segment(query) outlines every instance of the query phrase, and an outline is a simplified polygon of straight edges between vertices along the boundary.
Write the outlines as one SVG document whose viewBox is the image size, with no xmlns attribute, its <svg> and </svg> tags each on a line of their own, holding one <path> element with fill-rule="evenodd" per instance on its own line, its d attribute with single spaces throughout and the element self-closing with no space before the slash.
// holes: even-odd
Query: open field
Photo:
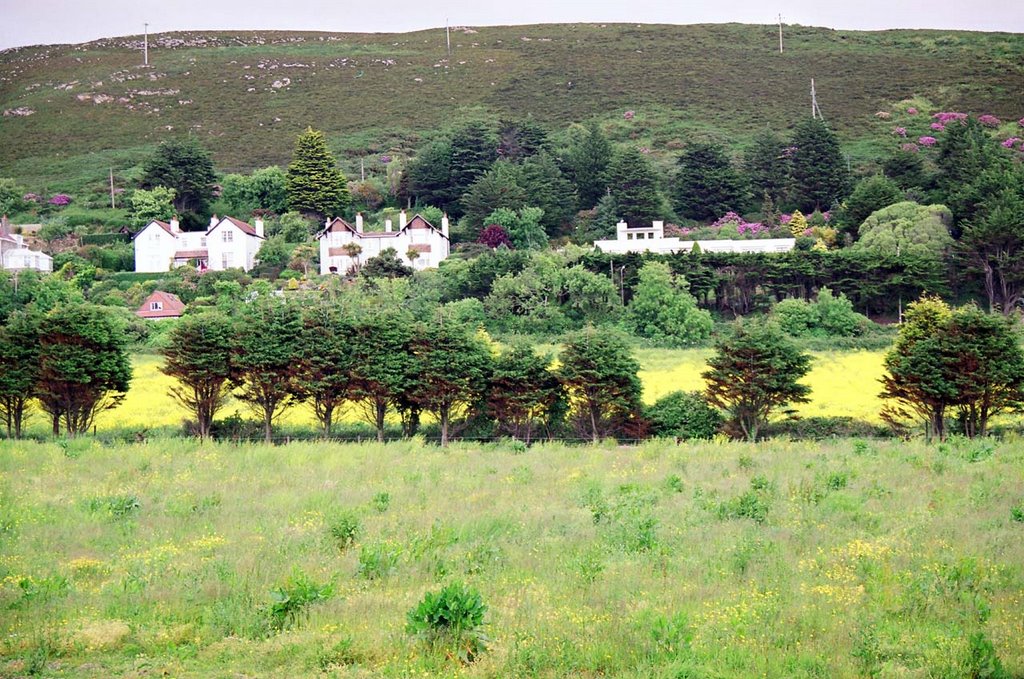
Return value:
<svg viewBox="0 0 1024 679">
<path fill-rule="evenodd" d="M 1024 450 L 1019 440 L 930 446 L 892 442 L 722 444 L 568 447 L 456 446 L 446 451 L 414 441 L 382 445 L 294 444 L 275 448 L 167 440 L 107 447 L 83 438 L 65 445 L 0 442 L 0 676 L 351 677 L 947 677 L 988 676 L 997 656 L 1010 677 L 1024 676 Z M 456 579 L 478 588 L 486 604 L 490 649 L 466 669 L 423 646 L 405 632 L 406 614 L 424 594 Z M 272 591 L 304 580 L 333 590 L 275 630 L 271 625 Z M 342 550 L 331 530 L 356 525 L 354 544 Z"/>
<path fill-rule="evenodd" d="M 797 409 L 803 415 L 848 416 L 877 423 L 880 402 L 877 396 L 884 352 L 866 351 L 844 352 L 814 352 L 813 370 L 806 381 L 812 388 L 811 402 Z M 158 355 L 133 355 L 134 378 L 128 396 L 121 406 L 98 416 L 97 426 L 100 431 L 112 428 L 135 429 L 179 426 L 186 415 L 168 395 L 167 391 L 173 380 L 158 371 L 163 360 Z M 644 385 L 644 399 L 649 403 L 674 390 L 701 390 L 704 383 L 700 376 L 711 349 L 639 349 L 634 353 L 643 366 L 640 375 Z M 313 427 L 315 421 L 307 406 L 299 406 L 284 414 L 282 424 Z M 251 417 L 244 404 L 232 402 L 221 413 L 221 418 L 237 411 L 244 417 Z M 47 423 L 38 415 L 30 421 L 30 431 L 45 433 Z M 340 421 L 353 422 L 358 418 L 350 411 Z"/>
</svg>

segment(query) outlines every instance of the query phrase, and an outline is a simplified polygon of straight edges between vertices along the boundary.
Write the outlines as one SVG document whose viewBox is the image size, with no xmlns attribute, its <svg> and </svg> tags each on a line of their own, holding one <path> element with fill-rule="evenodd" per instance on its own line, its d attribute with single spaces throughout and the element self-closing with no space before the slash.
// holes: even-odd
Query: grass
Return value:
<svg viewBox="0 0 1024 679">
<path fill-rule="evenodd" d="M 33 115 L 5 117 L 0 130 L 0 176 L 15 176 L 32 191 L 93 192 L 100 203 L 109 167 L 122 185 L 134 175 L 132 169 L 163 139 L 191 134 L 210 148 L 221 171 L 238 171 L 288 162 L 296 135 L 309 124 L 325 130 L 350 177 L 358 173 L 360 160 L 387 153 L 401 159 L 435 130 L 469 118 L 530 117 L 558 131 L 569 123 L 598 118 L 615 140 L 645 145 L 666 162 L 689 137 L 714 137 L 736 148 L 765 124 L 784 131 L 805 111 L 810 78 L 815 77 L 821 108 L 849 145 L 855 163 L 867 159 L 890 133 L 872 114 L 897 102 L 925 97 L 941 108 L 995 114 L 1009 121 L 1020 118 L 1019 83 L 1024 71 L 1024 37 L 1018 34 L 927 31 L 859 32 L 788 26 L 786 54 L 777 54 L 775 27 L 732 24 L 679 26 L 619 24 L 574 24 L 482 28 L 452 31 L 453 54 L 447 59 L 443 29 L 401 34 L 249 33 L 194 33 L 151 36 L 150 69 L 140 67 L 138 49 L 129 39 L 104 40 L 85 45 L 30 48 L 0 52 L 0 109 L 29 108 Z M 625 110 L 637 111 L 632 123 L 621 118 Z"/>
<path fill-rule="evenodd" d="M 1019 442 L 944 445 L 854 442 L 674 445 L 656 440 L 640 447 L 539 445 L 530 449 L 459 445 L 445 451 L 413 441 L 382 445 L 293 444 L 277 447 L 200 443 L 175 439 L 109 446 L 83 439 L 66 447 L 30 442 L 0 442 L 0 676 L 351 677 L 752 677 L 973 676 L 996 657 L 1011 677 L 1024 674 L 1024 525 L 1012 518 L 1024 488 L 1024 446 Z M 493 641 L 469 668 L 417 641 L 405 631 L 406 615 L 424 595 L 458 579 L 479 590 L 488 608 L 484 633 Z M 340 544 L 331 532 L 337 516 L 358 516 L 355 544 Z"/>
</svg>

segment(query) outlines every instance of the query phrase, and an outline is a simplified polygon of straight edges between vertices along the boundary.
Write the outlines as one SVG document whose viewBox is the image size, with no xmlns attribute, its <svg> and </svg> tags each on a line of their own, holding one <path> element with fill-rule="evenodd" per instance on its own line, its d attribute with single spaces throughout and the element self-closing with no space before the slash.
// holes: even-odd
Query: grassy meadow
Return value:
<svg viewBox="0 0 1024 679">
<path fill-rule="evenodd" d="M 86 437 L 63 444 L 0 441 L 0 677 L 633 677 L 981 677 L 999 661 L 1009 677 L 1024 676 L 1024 450 L 1020 440 L 926 444 L 864 441 L 735 443 L 568 446 L 457 445 L 445 451 L 414 440 L 382 445 L 298 443 L 277 447 L 204 443 L 178 438 L 107 446 Z M 407 634 L 406 614 L 426 593 L 458 579 L 478 589 L 488 607 L 485 632 L 492 641 L 477 662 L 465 667 Z M 274 604 L 306 582 L 325 595 L 273 626 Z"/>
<path fill-rule="evenodd" d="M 878 396 L 884 351 L 846 351 L 842 352 L 813 352 L 813 370 L 804 381 L 812 387 L 811 402 L 798 407 L 798 413 L 807 416 L 848 416 L 877 423 L 880 404 Z M 163 358 L 149 354 L 135 354 L 132 359 L 134 374 L 132 386 L 123 404 L 119 408 L 99 414 L 96 427 L 101 431 L 113 429 L 132 430 L 180 427 L 186 414 L 167 394 L 174 381 L 159 371 Z M 712 349 L 637 349 L 634 354 L 640 362 L 645 402 L 650 403 L 675 390 L 701 390 L 704 384 L 700 376 Z M 280 423 L 291 426 L 314 427 L 316 423 L 308 406 L 298 406 L 285 413 Z M 253 417 L 244 404 L 230 401 L 219 416 L 226 417 L 237 411 L 244 417 Z M 47 434 L 47 422 L 39 415 L 29 421 L 29 432 Z M 346 412 L 340 421 L 353 422 L 358 420 L 356 412 Z"/>
</svg>

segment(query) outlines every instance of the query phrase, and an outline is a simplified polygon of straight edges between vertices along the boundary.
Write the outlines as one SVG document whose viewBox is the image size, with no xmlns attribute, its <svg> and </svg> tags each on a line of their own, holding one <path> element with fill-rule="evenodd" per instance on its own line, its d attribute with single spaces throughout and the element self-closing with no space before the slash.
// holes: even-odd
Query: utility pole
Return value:
<svg viewBox="0 0 1024 679">
<path fill-rule="evenodd" d="M 451 54 L 451 49 L 450 32 L 449 21 L 446 16 L 446 35 L 447 53 L 450 60 Z"/>
<path fill-rule="evenodd" d="M 780 54 L 783 53 L 783 30 L 782 17 L 781 12 L 778 16 L 779 38 L 779 50 Z"/>
<path fill-rule="evenodd" d="M 114 183 L 112 169 L 111 167 L 109 171 L 110 172 L 109 176 L 110 180 L 110 188 L 111 208 L 116 210 L 115 200 L 114 187 Z"/>
<path fill-rule="evenodd" d="M 811 98 L 812 118 L 819 118 L 824 120 L 824 118 L 817 103 L 815 85 L 813 77 L 811 80 Z"/>
<path fill-rule="evenodd" d="M 148 23 L 144 23 L 144 65 L 148 67 Z"/>
</svg>

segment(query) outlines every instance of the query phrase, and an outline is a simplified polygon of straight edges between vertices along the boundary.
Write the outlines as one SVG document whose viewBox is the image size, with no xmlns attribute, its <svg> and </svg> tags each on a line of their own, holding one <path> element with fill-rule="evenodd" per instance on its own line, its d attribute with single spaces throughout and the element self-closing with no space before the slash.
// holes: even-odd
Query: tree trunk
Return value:
<svg viewBox="0 0 1024 679">
<path fill-rule="evenodd" d="M 448 434 L 450 415 L 450 409 L 447 407 L 442 407 L 439 412 L 441 424 L 441 447 L 448 447 Z"/>
<path fill-rule="evenodd" d="M 377 433 L 377 438 L 378 442 L 384 442 L 384 432 L 386 409 L 386 402 L 378 399 L 375 404 L 376 413 L 375 414 Z"/>
<path fill-rule="evenodd" d="M 333 421 L 333 413 L 334 407 L 331 405 L 325 405 L 323 408 L 323 418 L 324 434 L 325 438 L 330 438 Z"/>
<path fill-rule="evenodd" d="M 272 443 L 272 421 L 273 409 L 264 408 L 264 425 L 265 443 L 269 444 Z"/>
</svg>

